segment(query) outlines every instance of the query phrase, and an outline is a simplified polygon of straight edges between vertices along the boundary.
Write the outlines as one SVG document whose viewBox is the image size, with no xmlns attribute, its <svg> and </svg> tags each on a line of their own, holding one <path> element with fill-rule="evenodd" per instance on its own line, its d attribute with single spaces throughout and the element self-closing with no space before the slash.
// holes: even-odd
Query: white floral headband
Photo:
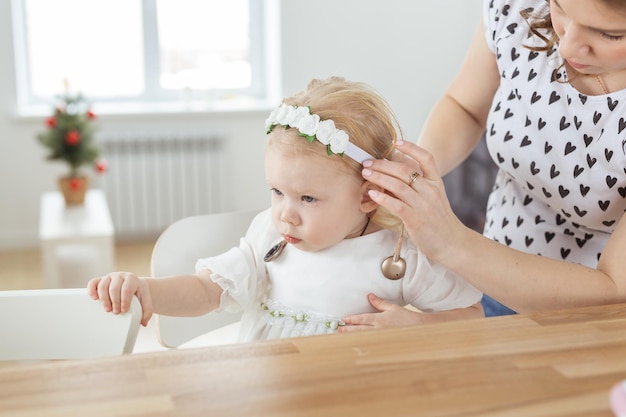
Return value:
<svg viewBox="0 0 626 417">
<path fill-rule="evenodd" d="M 336 128 L 332 119 L 323 120 L 316 114 L 311 114 L 309 107 L 296 107 L 283 103 L 271 113 L 265 121 L 268 135 L 276 125 L 295 128 L 300 132 L 299 135 L 304 137 L 311 143 L 316 139 L 323 144 L 327 146 L 328 155 L 337 154 L 342 156 L 344 154 L 361 164 L 366 160 L 375 158 L 360 148 L 350 142 L 348 134 L 344 131 Z"/>
</svg>

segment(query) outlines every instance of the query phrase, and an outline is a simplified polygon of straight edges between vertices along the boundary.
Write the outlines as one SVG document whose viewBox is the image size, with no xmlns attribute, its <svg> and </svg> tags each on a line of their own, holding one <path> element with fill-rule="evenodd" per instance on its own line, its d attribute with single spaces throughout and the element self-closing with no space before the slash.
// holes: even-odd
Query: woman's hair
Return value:
<svg viewBox="0 0 626 417">
<path fill-rule="evenodd" d="M 389 105 L 382 97 L 366 84 L 358 82 L 351 82 L 339 77 L 331 77 L 326 79 L 312 79 L 306 88 L 283 100 L 284 103 L 297 107 L 309 107 L 312 114 L 317 114 L 321 120 L 332 120 L 336 128 L 345 131 L 349 137 L 349 141 L 377 159 L 387 158 L 393 153 L 396 141 L 401 132 L 398 122 Z M 268 149 L 275 146 L 277 142 L 290 145 L 290 152 L 304 153 L 326 158 L 331 158 L 338 163 L 338 168 L 361 179 L 362 165 L 345 155 L 327 154 L 327 146 L 316 140 L 310 143 L 294 128 L 289 128 L 282 135 L 270 134 L 268 142 Z M 370 219 L 382 227 L 399 230 L 400 220 L 380 206 Z M 283 129 L 277 126 L 273 132 Z"/>
<path fill-rule="evenodd" d="M 520 12 L 521 15 L 528 24 L 530 33 L 544 41 L 545 44 L 540 46 L 533 46 L 525 45 L 527 48 L 537 52 L 550 52 L 558 42 L 559 38 L 553 29 L 549 6 L 543 15 L 535 14 L 533 8 L 525 9 Z M 626 0 L 597 0 L 612 9 L 620 12 L 626 15 Z M 550 0 L 545 1 L 549 4 Z"/>
<path fill-rule="evenodd" d="M 529 32 L 533 35 L 541 39 L 545 44 L 541 46 L 535 46 L 523 45 L 527 48 L 537 52 L 546 52 L 551 51 L 558 42 L 558 37 L 553 27 L 549 7 L 544 15 L 535 14 L 533 8 L 521 10 L 520 14 L 529 25 Z M 551 0 L 546 0 L 547 4 Z"/>
<path fill-rule="evenodd" d="M 545 45 L 535 46 L 523 45 L 527 48 L 536 52 L 545 52 L 550 53 L 558 43 L 559 38 L 553 27 L 549 7 L 544 15 L 535 14 L 533 8 L 521 10 L 520 14 L 528 24 L 530 34 L 540 38 Z M 626 0 L 597 0 L 614 10 L 626 15 Z M 551 79 L 561 83 L 568 82 L 575 78 L 579 74 L 575 72 L 569 76 L 569 80 L 561 80 L 558 76 L 559 71 L 565 66 L 565 62 L 562 62 L 559 67 L 553 70 Z M 545 0 L 548 4 L 550 0 Z"/>
</svg>

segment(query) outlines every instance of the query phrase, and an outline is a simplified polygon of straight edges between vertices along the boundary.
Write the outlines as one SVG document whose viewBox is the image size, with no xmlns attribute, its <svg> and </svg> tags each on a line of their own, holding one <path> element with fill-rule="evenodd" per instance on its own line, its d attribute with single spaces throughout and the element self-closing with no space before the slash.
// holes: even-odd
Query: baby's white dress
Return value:
<svg viewBox="0 0 626 417">
<path fill-rule="evenodd" d="M 281 255 L 267 264 L 263 259 L 268 250 L 282 239 L 272 224 L 269 208 L 256 217 L 238 246 L 223 254 L 198 260 L 196 270 L 208 269 L 212 271 L 212 279 L 224 289 L 219 310 L 232 311 L 245 309 L 239 339 L 245 341 L 334 333 L 346 315 L 376 311 L 368 302 L 367 295 L 373 293 L 392 302 L 402 305 L 410 304 L 423 311 L 428 312 L 468 307 L 480 301 L 482 293 L 455 274 L 432 262 L 419 252 L 411 242 L 405 239 L 401 255 L 406 261 L 406 273 L 403 278 L 393 281 L 383 277 L 381 270 L 381 261 L 393 254 L 399 234 L 389 230 L 383 230 L 356 238 L 346 239 L 331 248 L 316 252 L 304 252 L 288 244 Z"/>
</svg>

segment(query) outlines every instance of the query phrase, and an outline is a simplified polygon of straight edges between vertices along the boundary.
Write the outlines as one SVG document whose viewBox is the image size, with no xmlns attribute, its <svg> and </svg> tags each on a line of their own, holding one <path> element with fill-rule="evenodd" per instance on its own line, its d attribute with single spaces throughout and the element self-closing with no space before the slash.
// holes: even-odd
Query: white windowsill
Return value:
<svg viewBox="0 0 626 417">
<path fill-rule="evenodd" d="M 278 105 L 278 101 L 252 99 L 248 97 L 234 97 L 230 98 L 210 101 L 182 101 L 118 102 L 93 103 L 92 109 L 97 116 L 101 118 L 111 119 L 139 117 L 143 118 L 158 117 L 174 117 L 204 115 L 224 115 L 267 114 Z M 14 120 L 23 122 L 38 121 L 53 114 L 51 105 L 40 104 L 19 109 L 14 115 Z"/>
</svg>

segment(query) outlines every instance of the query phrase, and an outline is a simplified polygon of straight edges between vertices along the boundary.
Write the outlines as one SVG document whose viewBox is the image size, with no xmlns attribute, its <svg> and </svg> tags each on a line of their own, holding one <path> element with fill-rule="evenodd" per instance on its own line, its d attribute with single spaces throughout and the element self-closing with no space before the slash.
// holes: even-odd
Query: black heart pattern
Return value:
<svg viewBox="0 0 626 417">
<path fill-rule="evenodd" d="M 500 198 L 490 200 L 486 229 L 497 241 L 516 248 L 539 254 L 547 254 L 574 262 L 601 256 L 596 249 L 591 255 L 583 253 L 598 245 L 589 242 L 595 239 L 605 239 L 605 234 L 588 233 L 592 224 L 609 229 L 615 227 L 626 207 L 626 166 L 622 169 L 626 156 L 626 101 L 613 94 L 590 96 L 582 93 L 572 94 L 567 71 L 562 68 L 546 70 L 551 67 L 551 61 L 562 62 L 556 47 L 546 52 L 530 51 L 523 47 L 528 41 L 527 27 L 518 23 L 519 10 L 524 6 L 512 0 L 492 0 L 490 9 L 492 46 L 496 53 L 498 71 L 505 76 L 491 111 L 487 142 L 494 160 L 508 175 L 498 176 L 493 190 Z M 518 199 L 521 204 L 515 205 L 515 197 L 525 191 Z"/>
</svg>

